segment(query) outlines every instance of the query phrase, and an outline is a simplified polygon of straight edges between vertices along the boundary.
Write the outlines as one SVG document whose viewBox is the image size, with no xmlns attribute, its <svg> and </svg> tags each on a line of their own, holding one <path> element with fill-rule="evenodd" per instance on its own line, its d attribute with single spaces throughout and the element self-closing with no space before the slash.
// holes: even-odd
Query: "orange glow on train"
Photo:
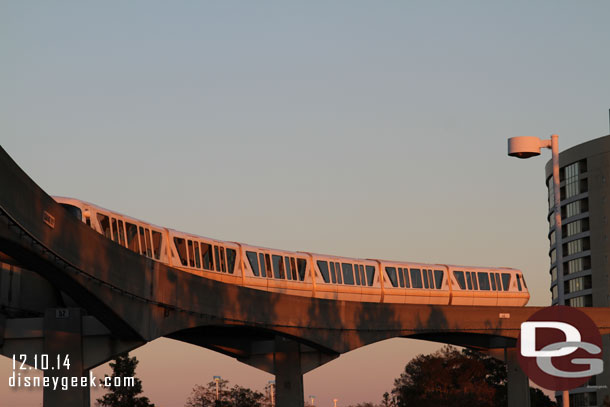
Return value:
<svg viewBox="0 0 610 407">
<path fill-rule="evenodd" d="M 265 248 L 234 242 L 216 240 L 161 227 L 126 216 L 77 199 L 60 197 L 53 197 L 57 202 L 94 230 L 129 250 L 189 273 L 224 282 L 261 290 L 301 296 L 339 300 L 373 302 L 415 304 L 506 306 L 525 306 L 530 297 L 522 272 L 511 268 L 474 267 L 371 259 L 360 259 Z"/>
</svg>

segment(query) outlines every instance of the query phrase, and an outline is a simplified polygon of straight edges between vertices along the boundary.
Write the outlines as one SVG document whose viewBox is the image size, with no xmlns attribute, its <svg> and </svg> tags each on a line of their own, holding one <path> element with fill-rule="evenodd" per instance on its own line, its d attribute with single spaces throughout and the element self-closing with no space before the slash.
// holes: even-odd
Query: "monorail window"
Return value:
<svg viewBox="0 0 610 407">
<path fill-rule="evenodd" d="M 436 289 L 441 289 L 442 287 L 442 285 L 444 273 L 442 270 L 434 270 L 435 283 Z"/>
<path fill-rule="evenodd" d="M 339 277 L 341 276 L 341 272 L 339 269 L 339 265 L 333 261 L 331 261 L 330 263 L 329 261 L 330 269 L 330 281 L 335 284 L 339 281 Z"/>
<path fill-rule="evenodd" d="M 410 288 L 409 272 L 408 268 L 405 267 L 403 271 L 404 276 L 405 286 L 406 288 Z"/>
<path fill-rule="evenodd" d="M 152 258 L 152 247 L 150 235 L 150 231 L 148 228 L 144 228 L 145 232 L 146 250 L 146 256 Z"/>
<path fill-rule="evenodd" d="M 264 254 L 260 253 L 259 253 L 259 262 L 261 274 L 262 277 L 266 277 L 266 268 Z"/>
<path fill-rule="evenodd" d="M 411 270 L 410 268 L 410 272 L 412 287 L 415 288 L 423 288 L 422 282 L 421 271 L 420 269 L 416 269 L 412 268 Z"/>
<path fill-rule="evenodd" d="M 399 285 L 400 287 L 404 287 L 404 279 L 403 268 L 398 267 L 398 273 Z"/>
<path fill-rule="evenodd" d="M 337 281 L 338 284 L 343 284 L 343 280 L 341 270 L 340 263 L 338 262 L 334 262 L 335 269 Z"/>
<path fill-rule="evenodd" d="M 318 259 L 317 264 L 322 276 L 325 283 L 329 283 L 329 274 L 328 263 L 325 261 L 319 260 Z"/>
<path fill-rule="evenodd" d="M 258 277 L 259 275 L 258 261 L 257 257 L 257 253 L 250 251 L 246 251 L 246 256 L 249 262 L 251 268 L 254 275 Z"/>
<path fill-rule="evenodd" d="M 519 274 L 516 274 L 516 276 L 518 288 L 519 291 L 522 291 L 521 279 Z"/>
<path fill-rule="evenodd" d="M 521 275 L 521 278 L 524 288 L 527 288 L 527 285 L 524 278 L 523 277 L 521 273 L 520 277 Z"/>
<path fill-rule="evenodd" d="M 460 271 L 454 270 L 453 273 L 459 286 L 462 290 L 465 290 L 466 289 L 466 285 L 463 271 Z"/>
<path fill-rule="evenodd" d="M 127 222 L 126 223 L 127 246 L 127 247 L 134 252 L 138 253 L 140 252 L 137 235 L 137 226 L 131 223 Z"/>
<path fill-rule="evenodd" d="M 216 271 L 220 272 L 221 270 L 220 266 L 221 266 L 220 256 L 218 246 L 214 245 L 214 252 Z"/>
<path fill-rule="evenodd" d="M 201 243 L 201 253 L 203 261 L 203 268 L 207 270 L 214 270 L 214 263 L 212 247 L 210 244 L 205 243 Z"/>
<path fill-rule="evenodd" d="M 335 264 L 334 262 L 330 262 L 329 264 L 330 266 L 330 270 L 331 282 L 334 284 L 338 283 L 337 282 L 336 272 L 335 268 Z"/>
<path fill-rule="evenodd" d="M 122 220 L 118 220 L 118 230 L 119 244 L 123 246 L 126 246 L 125 242 L 124 225 L 123 221 Z"/>
<path fill-rule="evenodd" d="M 363 265 L 359 265 L 359 271 L 361 283 L 362 286 L 366 285 L 366 279 L 364 270 L 364 266 Z"/>
<path fill-rule="evenodd" d="M 375 268 L 376 267 L 367 265 L 366 267 L 367 281 L 369 286 L 373 286 L 374 282 L 375 270 Z"/>
<path fill-rule="evenodd" d="M 113 241 L 118 242 L 118 236 L 117 223 L 115 218 L 113 217 L 111 218 L 112 230 L 112 235 L 113 233 L 112 239 Z"/>
<path fill-rule="evenodd" d="M 187 240 L 188 253 L 189 257 L 189 266 L 191 267 L 195 267 L 194 251 L 193 244 L 192 240 L 188 239 L 190 240 Z"/>
<path fill-rule="evenodd" d="M 386 272 L 393 287 L 397 287 L 398 286 L 396 272 L 396 268 L 394 267 L 385 267 Z"/>
<path fill-rule="evenodd" d="M 187 261 L 186 246 L 185 239 L 177 237 L 174 237 L 174 241 L 180 261 L 183 266 L 187 266 Z M 142 227 L 140 227 L 140 233 L 143 239 L 143 236 L 142 236 L 144 232 Z"/>
<path fill-rule="evenodd" d="M 160 260 L 161 248 L 162 235 L 160 232 L 152 230 L 152 240 L 154 251 L 154 255 L 155 259 Z"/>
<path fill-rule="evenodd" d="M 428 289 L 429 288 L 428 279 L 428 274 L 426 270 L 427 269 L 422 269 L 423 277 L 424 288 Z"/>
<path fill-rule="evenodd" d="M 472 285 L 474 290 L 478 290 L 479 289 L 478 286 L 476 274 L 475 272 L 472 272 Z"/>
<path fill-rule="evenodd" d="M 273 265 L 274 278 L 279 279 L 284 279 L 285 275 L 283 267 L 282 256 L 276 255 L 272 255 Z"/>
<path fill-rule="evenodd" d="M 265 262 L 267 273 L 267 278 L 271 278 L 272 276 L 272 266 L 270 256 L 269 254 L 265 254 Z"/>
<path fill-rule="evenodd" d="M 502 289 L 500 275 L 499 273 L 495 273 L 496 286 L 498 291 L 501 291 Z"/>
<path fill-rule="evenodd" d="M 292 280 L 291 270 L 290 265 L 290 258 L 287 256 L 284 257 L 285 266 L 286 276 L 288 280 Z"/>
<path fill-rule="evenodd" d="M 430 288 L 433 289 L 434 287 L 433 273 L 431 269 L 428 269 L 427 271 L 429 283 Z"/>
<path fill-rule="evenodd" d="M 494 273 L 490 273 L 491 287 L 492 290 L 495 291 L 497 290 L 496 285 L 495 279 L 494 277 Z"/>
<path fill-rule="evenodd" d="M 201 268 L 200 251 L 200 249 L 199 242 L 195 241 L 194 244 L 194 251 L 195 267 L 197 268 Z M 154 233 L 156 232 L 153 232 L 153 242 L 154 240 Z"/>
<path fill-rule="evenodd" d="M 300 281 L 304 281 L 305 280 L 306 272 L 306 267 L 307 263 L 306 259 L 301 258 L 297 258 L 297 262 L 299 277 Z"/>
<path fill-rule="evenodd" d="M 472 290 L 473 288 L 472 283 L 471 274 L 470 272 L 466 272 L 466 278 L 468 290 Z"/>
<path fill-rule="evenodd" d="M 480 290 L 484 290 L 488 291 L 490 290 L 489 277 L 488 273 L 484 272 L 478 272 L 478 281 Z"/>
<path fill-rule="evenodd" d="M 343 283 L 349 285 L 354 285 L 353 265 L 349 263 L 342 263 L 341 266 L 342 266 L 343 276 Z"/>
<path fill-rule="evenodd" d="M 298 273 L 294 257 L 291 257 L 290 260 L 291 265 L 292 279 L 296 281 L 298 277 Z M 302 278 L 301 279 L 302 282 L 304 278 L 304 273 Z"/>
<path fill-rule="evenodd" d="M 236 251 L 234 249 L 228 248 L 227 247 L 226 253 L 227 259 L 228 271 L 230 274 L 234 274 L 235 266 L 236 255 Z"/>
<path fill-rule="evenodd" d="M 110 223 L 109 218 L 109 217 L 103 214 L 99 213 L 97 215 L 97 219 L 99 224 L 101 228 L 102 233 L 106 238 L 111 239 Z"/>
<path fill-rule="evenodd" d="M 226 273 L 226 269 L 225 252 L 224 247 L 220 246 L 220 255 L 221 271 Z"/>
<path fill-rule="evenodd" d="M 510 278 L 510 274 L 508 273 L 502 273 L 501 277 L 502 279 L 503 289 L 504 291 L 508 291 L 509 289 Z"/>
<path fill-rule="evenodd" d="M 357 285 L 361 285 L 361 282 L 359 269 L 357 264 L 355 265 L 354 266 L 354 272 L 355 284 Z"/>
</svg>

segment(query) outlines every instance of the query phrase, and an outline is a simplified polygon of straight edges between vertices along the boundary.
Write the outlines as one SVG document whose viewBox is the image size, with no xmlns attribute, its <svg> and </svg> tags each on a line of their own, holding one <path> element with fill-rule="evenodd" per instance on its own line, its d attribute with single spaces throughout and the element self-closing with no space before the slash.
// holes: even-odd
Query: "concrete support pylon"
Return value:
<svg viewBox="0 0 610 407">
<path fill-rule="evenodd" d="M 54 391 L 53 386 L 45 387 L 43 393 L 43 407 L 90 407 L 90 389 L 88 381 L 84 386 L 85 377 L 89 380 L 89 372 L 83 368 L 83 358 L 82 310 L 78 308 L 52 308 L 45 311 L 43 330 L 44 337 L 43 342 L 43 354 L 48 355 L 48 368 L 44 372 L 45 377 L 50 377 L 50 383 L 57 379 L 58 386 Z M 72 377 L 76 377 L 77 382 L 75 387 Z M 69 364 L 69 369 L 65 365 L 66 357 Z M 68 387 L 64 391 L 63 386 Z"/>
<path fill-rule="evenodd" d="M 299 343 L 293 340 L 281 337 L 275 337 L 274 366 L 276 386 L 276 407 L 304 407 L 304 398 L 303 375 L 301 367 L 301 355 Z"/>
<path fill-rule="evenodd" d="M 505 349 L 505 358 L 507 365 L 507 383 L 508 403 L 508 407 L 530 407 L 529 379 L 522 370 L 518 362 L 518 350 L 515 348 Z"/>
</svg>

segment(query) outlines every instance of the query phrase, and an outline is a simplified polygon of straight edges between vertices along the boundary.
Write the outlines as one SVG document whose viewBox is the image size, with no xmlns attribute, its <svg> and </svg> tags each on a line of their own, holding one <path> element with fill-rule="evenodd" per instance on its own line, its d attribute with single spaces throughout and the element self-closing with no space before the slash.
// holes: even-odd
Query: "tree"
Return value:
<svg viewBox="0 0 610 407">
<path fill-rule="evenodd" d="M 217 383 L 214 381 L 208 382 L 205 386 L 197 385 L 194 387 L 184 407 L 261 407 L 266 399 L 262 393 L 236 385 L 230 389 L 228 387 L 228 380 L 218 380 L 218 394 L 217 391 Z"/>
<path fill-rule="evenodd" d="M 230 406 L 228 398 L 228 381 L 226 380 L 220 379 L 217 385 L 216 381 L 211 381 L 204 386 L 200 385 L 196 385 L 193 389 L 184 407 L 221 407 Z"/>
<path fill-rule="evenodd" d="M 446 346 L 434 354 L 417 356 L 406 365 L 405 370 L 395 381 L 392 393 L 395 398 L 397 407 L 405 407 L 415 405 L 427 405 L 461 407 L 486 407 L 492 405 L 496 390 L 486 380 L 487 372 L 483 363 L 462 354 L 452 347 Z"/>
<path fill-rule="evenodd" d="M 386 391 L 383 395 L 381 405 L 381 407 L 395 407 L 396 405 L 395 401 L 394 400 L 390 398 L 390 394 L 387 392 Z"/>
<path fill-rule="evenodd" d="M 232 407 L 261 407 L 263 402 L 265 401 L 265 397 L 262 393 L 236 385 L 230 390 L 229 399 Z"/>
<path fill-rule="evenodd" d="M 392 391 L 394 406 L 399 407 L 410 405 L 427 405 L 461 407 L 507 406 L 507 373 L 505 363 L 491 357 L 469 349 L 465 349 L 460 352 L 451 346 L 446 346 L 439 351 L 430 355 L 419 355 L 408 363 L 403 374 L 395 380 L 394 387 Z M 531 407 L 553 407 L 557 405 L 538 389 L 530 388 Z M 390 402 L 389 397 L 384 399 L 386 405 Z"/>
<path fill-rule="evenodd" d="M 135 370 L 139 362 L 136 357 L 129 357 L 128 353 L 124 353 L 119 355 L 109 364 L 112 369 L 112 374 L 110 378 L 111 385 L 107 388 L 110 390 L 101 398 L 97 399 L 98 406 L 109 407 L 154 407 L 155 405 L 149 402 L 148 397 L 137 397 L 142 391 L 142 385 L 141 380 L 135 377 Z M 119 379 L 115 381 L 118 377 L 123 378 L 134 378 L 133 386 L 115 386 L 118 381 L 122 381 L 125 385 L 125 381 Z M 104 380 L 100 380 L 100 384 L 104 385 Z M 110 376 L 105 375 L 105 379 Z"/>
</svg>

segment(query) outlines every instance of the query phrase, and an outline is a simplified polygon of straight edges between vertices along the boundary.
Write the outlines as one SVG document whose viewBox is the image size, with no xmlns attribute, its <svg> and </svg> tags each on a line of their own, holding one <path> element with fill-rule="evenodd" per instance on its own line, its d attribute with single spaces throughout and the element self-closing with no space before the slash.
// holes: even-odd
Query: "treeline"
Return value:
<svg viewBox="0 0 610 407">
<path fill-rule="evenodd" d="M 507 382 L 507 371 L 505 363 L 486 355 L 467 349 L 460 351 L 448 345 L 433 354 L 417 356 L 406 365 L 404 371 L 394 382 L 394 386 L 391 392 L 383 395 L 379 404 L 370 403 L 361 403 L 348 407 L 398 407 L 417 406 L 458 407 L 492 407 L 508 405 Z M 539 389 L 530 388 L 531 407 L 557 407 L 555 403 Z"/>
<path fill-rule="evenodd" d="M 395 380 L 392 390 L 382 395 L 378 404 L 367 402 L 356 404 L 348 407 L 409 407 L 413 406 L 460 407 L 485 407 L 508 406 L 506 363 L 483 354 L 467 349 L 459 350 L 451 346 L 446 346 L 433 354 L 417 356 L 406 365 L 403 373 Z M 230 388 L 228 380 L 218 379 L 203 385 L 195 385 L 184 407 L 269 407 L 275 405 L 274 387 L 270 384 L 261 392 L 236 385 Z M 136 385 L 132 387 L 109 388 L 109 392 L 97 400 L 99 407 L 155 407 L 146 397 L 138 396 L 142 391 L 141 381 L 136 378 Z M 113 370 L 112 377 L 135 377 L 135 370 L 138 360 L 125 354 L 118 357 L 110 365 Z M 530 388 L 531 407 L 556 407 L 556 403 L 538 389 Z"/>
</svg>

